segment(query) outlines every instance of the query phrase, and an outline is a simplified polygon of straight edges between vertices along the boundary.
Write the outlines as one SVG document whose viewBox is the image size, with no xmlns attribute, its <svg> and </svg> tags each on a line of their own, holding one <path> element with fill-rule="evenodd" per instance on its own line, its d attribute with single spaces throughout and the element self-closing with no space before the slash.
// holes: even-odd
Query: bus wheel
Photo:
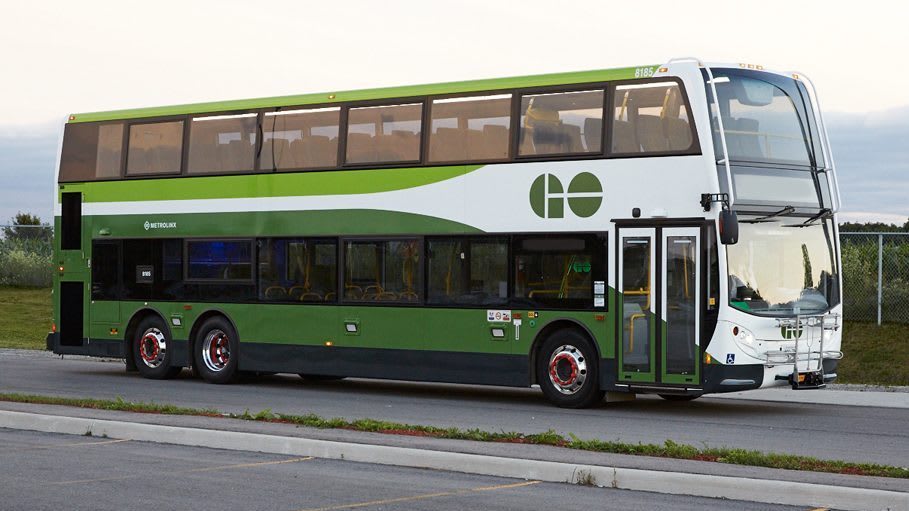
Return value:
<svg viewBox="0 0 909 511">
<path fill-rule="evenodd" d="M 677 402 L 681 402 L 692 401 L 702 396 L 699 395 L 692 395 L 670 394 L 658 394 L 661 398 L 668 401 Z"/>
<path fill-rule="evenodd" d="M 219 384 L 228 383 L 235 381 L 239 374 L 237 369 L 239 352 L 238 347 L 238 336 L 234 329 L 226 319 L 216 316 L 205 321 L 200 328 L 198 336 L 194 344 L 195 363 L 200 375 L 206 382 Z"/>
<path fill-rule="evenodd" d="M 598 363 L 595 349 L 586 336 L 574 330 L 563 330 L 554 333 L 543 342 L 537 357 L 537 381 L 548 400 L 557 406 L 567 408 L 585 408 L 603 399 L 604 393 L 599 387 L 598 370 Z"/>
<path fill-rule="evenodd" d="M 143 377 L 151 379 L 167 379 L 176 376 L 183 368 L 171 366 L 173 344 L 166 326 L 158 316 L 149 316 L 142 320 L 137 327 L 132 351 L 133 357 L 137 370 Z"/>
</svg>

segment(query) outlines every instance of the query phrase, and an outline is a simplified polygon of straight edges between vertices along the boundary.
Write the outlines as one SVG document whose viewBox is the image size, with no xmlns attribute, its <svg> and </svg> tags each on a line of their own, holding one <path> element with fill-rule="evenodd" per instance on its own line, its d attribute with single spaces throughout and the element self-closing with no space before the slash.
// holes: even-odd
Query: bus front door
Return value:
<svg viewBox="0 0 909 511">
<path fill-rule="evenodd" d="M 618 259 L 618 283 L 619 295 L 617 311 L 620 331 L 617 337 L 618 369 L 617 383 L 633 386 L 637 384 L 654 384 L 670 386 L 697 387 L 700 381 L 699 330 L 701 279 L 699 263 L 700 227 L 656 227 L 652 228 L 625 228 L 619 230 Z"/>
</svg>

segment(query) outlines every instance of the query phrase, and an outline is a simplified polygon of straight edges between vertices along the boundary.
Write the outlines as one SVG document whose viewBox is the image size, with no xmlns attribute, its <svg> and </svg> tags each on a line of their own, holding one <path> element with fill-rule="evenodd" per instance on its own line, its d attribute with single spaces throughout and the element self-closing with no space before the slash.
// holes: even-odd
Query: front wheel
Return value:
<svg viewBox="0 0 909 511">
<path fill-rule="evenodd" d="M 599 387 L 597 355 L 592 343 L 587 336 L 573 330 L 564 330 L 553 334 L 543 342 L 537 357 L 537 381 L 548 400 L 557 406 L 567 408 L 586 408 L 603 399 L 604 393 Z"/>
<path fill-rule="evenodd" d="M 224 317 L 212 317 L 205 321 L 200 328 L 194 344 L 194 357 L 195 365 L 201 377 L 209 383 L 222 384 L 235 381 L 240 373 L 237 369 L 239 353 L 238 347 L 239 341 L 237 333 L 230 323 Z"/>
</svg>

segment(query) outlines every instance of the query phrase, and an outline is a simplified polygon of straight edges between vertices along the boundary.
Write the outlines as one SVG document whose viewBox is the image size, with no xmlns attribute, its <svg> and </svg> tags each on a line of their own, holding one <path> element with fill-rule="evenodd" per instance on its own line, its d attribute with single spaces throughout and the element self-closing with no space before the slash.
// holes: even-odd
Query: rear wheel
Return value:
<svg viewBox="0 0 909 511">
<path fill-rule="evenodd" d="M 210 318 L 203 323 L 198 332 L 197 338 L 194 344 L 194 354 L 195 364 L 201 377 L 209 383 L 221 384 L 235 381 L 239 374 L 238 367 L 238 336 L 232 325 L 224 318 L 219 316 Z"/>
<path fill-rule="evenodd" d="M 171 363 L 173 355 L 173 342 L 165 323 L 158 316 L 149 316 L 142 320 L 137 327 L 132 350 L 133 360 L 138 371 L 143 377 L 151 379 L 167 379 L 175 376 L 183 369 L 179 367 L 172 367 Z"/>
<path fill-rule="evenodd" d="M 603 399 L 604 393 L 599 387 L 598 363 L 595 349 L 588 337 L 575 330 L 563 330 L 554 333 L 542 343 L 537 358 L 537 381 L 548 400 L 557 406 L 567 408 L 586 408 Z"/>
</svg>

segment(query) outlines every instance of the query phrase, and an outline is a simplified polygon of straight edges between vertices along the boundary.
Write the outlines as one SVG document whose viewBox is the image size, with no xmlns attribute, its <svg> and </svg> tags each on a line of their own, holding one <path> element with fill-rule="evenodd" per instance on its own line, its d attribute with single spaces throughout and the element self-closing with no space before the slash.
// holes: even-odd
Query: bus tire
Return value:
<svg viewBox="0 0 909 511">
<path fill-rule="evenodd" d="M 233 326 L 223 316 L 215 316 L 206 320 L 199 329 L 197 337 L 194 343 L 194 363 L 201 377 L 207 382 L 217 384 L 233 383 L 238 378 L 239 338 Z"/>
<path fill-rule="evenodd" d="M 541 389 L 548 400 L 557 406 L 565 408 L 585 408 L 601 401 L 605 393 L 599 387 L 597 352 L 587 336 L 573 329 L 555 331 L 542 343 L 537 358 L 537 379 Z"/>
<path fill-rule="evenodd" d="M 673 402 L 685 402 L 694 400 L 702 396 L 698 394 L 693 395 L 671 394 L 658 394 L 662 399 Z"/>
<path fill-rule="evenodd" d="M 174 378 L 183 368 L 171 366 L 173 355 L 173 339 L 164 321 L 156 315 L 150 315 L 140 321 L 135 332 L 132 351 L 133 361 L 140 375 L 149 379 L 166 379 Z"/>
</svg>

